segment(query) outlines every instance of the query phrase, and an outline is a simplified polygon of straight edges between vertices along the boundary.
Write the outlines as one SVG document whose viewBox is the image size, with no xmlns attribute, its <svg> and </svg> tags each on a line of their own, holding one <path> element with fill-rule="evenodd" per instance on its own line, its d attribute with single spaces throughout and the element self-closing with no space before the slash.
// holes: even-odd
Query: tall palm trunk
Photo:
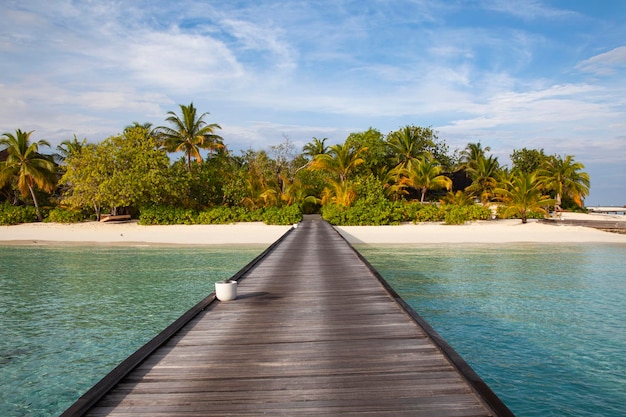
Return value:
<svg viewBox="0 0 626 417">
<path fill-rule="evenodd" d="M 35 206 L 37 217 L 40 223 L 43 219 L 38 203 L 37 199 L 35 195 L 34 189 L 31 183 L 29 181 L 28 187 Z"/>
</svg>

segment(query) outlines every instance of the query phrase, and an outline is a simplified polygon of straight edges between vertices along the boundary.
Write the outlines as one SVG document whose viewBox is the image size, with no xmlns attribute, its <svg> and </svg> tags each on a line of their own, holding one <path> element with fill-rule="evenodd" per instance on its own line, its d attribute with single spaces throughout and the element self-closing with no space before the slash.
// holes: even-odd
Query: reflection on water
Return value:
<svg viewBox="0 0 626 417">
<path fill-rule="evenodd" d="M 518 416 L 623 416 L 626 399 L 626 325 L 623 320 L 626 315 L 626 245 L 594 244 L 558 245 L 519 244 L 515 245 L 463 245 L 375 247 L 357 247 L 409 304 L 435 328 L 466 360 Z"/>
<path fill-rule="evenodd" d="M 263 247 L 212 248 L 204 247 L 150 247 L 0 246 L 0 371 L 0 416 L 57 416 L 120 362 L 214 290 L 213 283 L 231 276 L 261 252 Z"/>
</svg>

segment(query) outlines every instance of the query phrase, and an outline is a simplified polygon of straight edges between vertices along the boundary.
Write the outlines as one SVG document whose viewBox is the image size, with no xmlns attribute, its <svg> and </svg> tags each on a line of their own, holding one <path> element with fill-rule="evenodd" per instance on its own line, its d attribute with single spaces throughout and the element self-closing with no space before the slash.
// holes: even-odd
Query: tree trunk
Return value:
<svg viewBox="0 0 626 417">
<path fill-rule="evenodd" d="M 96 218 L 99 222 L 101 218 L 100 207 L 100 206 L 94 202 L 94 211 L 96 215 Z"/>
<path fill-rule="evenodd" d="M 40 222 L 43 220 L 39 207 L 38 202 L 35 195 L 33 187 L 29 183 L 28 187 L 35 206 L 36 210 L 37 217 Z"/>
</svg>

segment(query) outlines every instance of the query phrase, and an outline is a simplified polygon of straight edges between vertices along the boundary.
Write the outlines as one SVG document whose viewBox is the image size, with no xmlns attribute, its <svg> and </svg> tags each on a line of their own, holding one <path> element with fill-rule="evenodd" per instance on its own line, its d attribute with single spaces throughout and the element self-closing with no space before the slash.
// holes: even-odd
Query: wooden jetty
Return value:
<svg viewBox="0 0 626 417">
<path fill-rule="evenodd" d="M 616 214 L 621 213 L 622 215 L 626 215 L 626 205 L 624 206 L 593 206 L 587 207 L 588 212 L 593 213 L 604 213 L 609 214 L 613 213 Z"/>
<path fill-rule="evenodd" d="M 588 227 L 610 232 L 626 234 L 626 221 L 622 220 L 613 220 L 609 219 L 605 220 L 590 220 L 568 219 L 540 219 L 539 221 L 542 223 L 560 226 L 560 225 Z"/>
<path fill-rule="evenodd" d="M 303 221 L 233 278 L 239 281 L 238 299 L 220 303 L 210 296 L 119 366 L 70 407 L 62 416 L 316 416 L 514 416 L 511 412 L 450 346 L 393 291 L 380 276 L 328 223 L 315 218 Z"/>
</svg>

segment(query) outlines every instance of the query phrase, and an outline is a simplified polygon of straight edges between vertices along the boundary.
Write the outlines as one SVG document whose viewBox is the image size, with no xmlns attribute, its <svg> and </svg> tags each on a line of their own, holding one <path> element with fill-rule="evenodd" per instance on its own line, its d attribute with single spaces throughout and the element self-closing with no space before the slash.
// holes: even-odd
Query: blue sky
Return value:
<svg viewBox="0 0 626 417">
<path fill-rule="evenodd" d="M 192 101 L 201 112 L 211 112 L 206 121 L 222 125 L 221 135 L 231 150 L 268 148 L 289 138 L 298 148 L 315 137 L 328 137 L 331 143 L 343 142 L 349 133 L 375 128 L 386 134 L 405 125 L 432 126 L 452 149 L 462 149 L 470 142 L 481 142 L 506 165 L 513 149 L 542 148 L 549 154 L 574 155 L 590 175 L 593 184 L 586 204 L 626 205 L 626 24 L 626 1 L 391 0 L 279 1 L 135 0 L 131 1 L 3 0 L 0 5 L 0 131 L 35 130 L 32 138 L 48 140 L 54 147 L 75 134 L 94 143 L 119 132 L 134 121 L 163 125 L 166 113 Z"/>
</svg>

